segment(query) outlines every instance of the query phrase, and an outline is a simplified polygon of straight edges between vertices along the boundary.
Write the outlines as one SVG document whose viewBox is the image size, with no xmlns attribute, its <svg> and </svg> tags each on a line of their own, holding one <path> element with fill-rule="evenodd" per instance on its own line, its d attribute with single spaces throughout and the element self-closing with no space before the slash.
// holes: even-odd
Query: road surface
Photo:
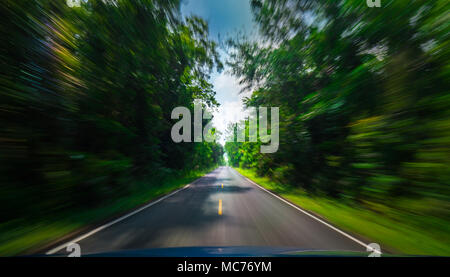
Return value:
<svg viewBox="0 0 450 277">
<path fill-rule="evenodd" d="M 102 228 L 77 240 L 83 254 L 112 252 L 121 250 L 195 246 L 251 246 L 294 247 L 299 249 L 318 250 L 333 250 L 366 251 L 364 245 L 342 232 L 304 213 L 250 182 L 231 167 L 220 167 L 187 187 L 142 210 L 115 223 Z M 64 253 L 66 247 L 62 245 L 50 252 Z"/>
</svg>

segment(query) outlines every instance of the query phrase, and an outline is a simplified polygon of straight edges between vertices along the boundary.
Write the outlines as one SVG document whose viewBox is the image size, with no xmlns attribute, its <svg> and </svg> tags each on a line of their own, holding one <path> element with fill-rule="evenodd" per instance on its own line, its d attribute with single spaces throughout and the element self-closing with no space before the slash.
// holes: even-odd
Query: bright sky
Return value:
<svg viewBox="0 0 450 277">
<path fill-rule="evenodd" d="M 209 23 L 209 31 L 211 39 L 219 41 L 219 36 L 222 41 L 240 31 L 248 35 L 255 35 L 255 25 L 252 20 L 252 14 L 249 0 L 184 0 L 181 6 L 181 11 L 184 16 L 193 14 L 203 18 Z M 221 73 L 214 72 L 211 77 L 211 81 L 217 94 L 216 98 L 220 104 L 218 112 L 214 113 L 214 117 L 213 124 L 220 132 L 224 133 L 228 124 L 236 122 L 244 118 L 245 114 L 243 109 L 242 98 L 249 94 L 239 94 L 241 88 L 236 78 L 227 73 L 227 69 L 225 66 L 225 70 Z M 225 65 L 226 54 L 222 51 L 220 51 L 222 61 Z M 219 142 L 224 144 L 224 138 Z"/>
</svg>

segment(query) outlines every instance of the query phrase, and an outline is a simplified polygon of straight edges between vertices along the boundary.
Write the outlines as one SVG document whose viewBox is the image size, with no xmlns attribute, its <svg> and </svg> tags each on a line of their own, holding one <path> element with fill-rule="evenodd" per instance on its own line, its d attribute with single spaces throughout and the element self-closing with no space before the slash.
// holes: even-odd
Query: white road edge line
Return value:
<svg viewBox="0 0 450 277">
<path fill-rule="evenodd" d="M 121 221 L 142 211 L 143 210 L 148 208 L 168 198 L 181 191 L 186 189 L 192 184 L 193 184 L 202 178 L 202 177 L 189 184 L 188 184 L 182 188 L 181 188 L 150 203 L 140 208 L 121 217 L 115 220 L 101 226 L 91 231 L 72 240 L 59 246 L 52 249 L 46 252 L 46 255 L 51 255 L 56 253 L 65 248 L 69 245 L 73 243 L 76 243 L 92 235 L 113 225 Z"/>
<path fill-rule="evenodd" d="M 266 192 L 287 204 L 292 207 L 312 218 L 339 233 L 359 244 L 367 249 L 368 249 L 379 254 L 383 254 L 379 250 L 375 249 L 354 237 L 339 229 L 333 226 L 317 217 L 302 209 L 283 198 L 266 189 L 248 178 L 244 176 L 234 169 L 231 170 L 233 170 L 248 181 L 262 190 Z"/>
</svg>

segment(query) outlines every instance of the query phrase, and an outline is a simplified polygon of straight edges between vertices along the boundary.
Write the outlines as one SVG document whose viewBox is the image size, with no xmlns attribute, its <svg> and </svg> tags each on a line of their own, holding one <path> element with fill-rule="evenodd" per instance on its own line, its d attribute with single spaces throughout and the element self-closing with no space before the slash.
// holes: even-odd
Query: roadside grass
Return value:
<svg viewBox="0 0 450 277">
<path fill-rule="evenodd" d="M 95 208 L 85 209 L 76 209 L 58 213 L 44 219 L 39 219 L 32 222 L 25 220 L 17 220 L 4 223 L 0 223 L 0 256 L 26 255 L 32 253 L 56 240 L 83 228 L 89 227 L 115 217 L 121 214 L 125 213 L 184 186 L 201 177 L 213 169 L 208 170 L 190 172 L 179 178 L 172 178 L 163 184 L 157 185 L 151 185 L 144 183 L 139 183 L 134 185 L 135 188 L 127 195 L 117 199 L 107 204 Z"/>
<path fill-rule="evenodd" d="M 272 181 L 266 177 L 260 177 L 252 170 L 247 169 L 235 168 L 241 174 L 257 183 L 263 187 L 277 194 L 302 208 L 311 212 L 343 230 L 351 233 L 369 243 L 374 242 L 379 244 L 382 250 L 395 254 L 408 255 L 450 256 L 449 225 L 448 221 L 436 217 L 409 213 L 403 210 L 395 209 L 385 206 L 376 208 L 383 213 L 370 210 L 356 204 L 352 205 L 330 198 L 323 196 L 313 196 L 309 195 L 303 190 L 298 188 L 282 185 Z"/>
</svg>

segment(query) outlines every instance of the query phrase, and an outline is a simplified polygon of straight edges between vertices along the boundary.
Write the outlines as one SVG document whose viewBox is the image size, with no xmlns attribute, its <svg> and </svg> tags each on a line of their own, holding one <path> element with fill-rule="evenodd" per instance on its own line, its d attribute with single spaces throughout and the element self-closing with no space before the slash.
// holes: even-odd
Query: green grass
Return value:
<svg viewBox="0 0 450 277">
<path fill-rule="evenodd" d="M 449 226 L 449 222 L 432 216 L 419 215 L 380 205 L 376 207 L 377 212 L 355 204 L 344 203 L 337 200 L 321 196 L 311 196 L 301 189 L 278 184 L 265 177 L 258 177 L 253 170 L 234 168 L 240 173 L 267 189 L 276 193 L 282 197 L 299 206 L 318 215 L 339 228 L 362 238 L 367 242 L 376 242 L 381 246 L 382 250 L 397 254 L 414 255 L 423 255 L 450 256 Z"/>
<path fill-rule="evenodd" d="M 77 210 L 71 210 L 54 215 L 50 218 L 40 219 L 33 223 L 23 220 L 10 221 L 5 223 L 0 223 L 0 256 L 11 256 L 32 253 L 36 250 L 55 241 L 57 239 L 67 235 L 84 227 L 88 227 L 101 222 L 115 217 L 140 206 L 154 199 L 171 192 L 188 184 L 204 175 L 208 171 L 192 172 L 180 178 L 174 178 L 160 185 L 138 184 L 135 190 L 128 195 L 120 198 L 108 204 L 91 209 Z"/>
</svg>

